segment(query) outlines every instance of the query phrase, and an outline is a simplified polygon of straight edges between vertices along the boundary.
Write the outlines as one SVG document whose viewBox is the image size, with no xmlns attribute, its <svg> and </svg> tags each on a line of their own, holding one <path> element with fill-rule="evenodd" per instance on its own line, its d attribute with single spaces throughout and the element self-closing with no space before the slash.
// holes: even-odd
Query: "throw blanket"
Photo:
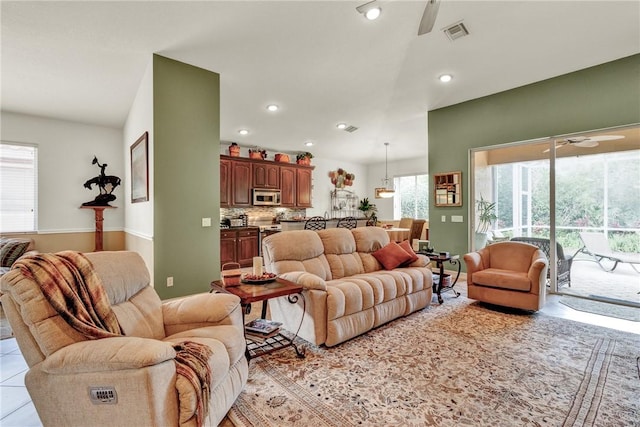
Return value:
<svg viewBox="0 0 640 427">
<path fill-rule="evenodd" d="M 106 292 L 89 259 L 79 252 L 71 251 L 65 251 L 55 254 L 40 253 L 18 260 L 12 268 L 19 268 L 23 275 L 32 279 L 39 285 L 45 297 L 66 322 L 89 339 L 123 336 L 120 326 L 109 302 Z M 210 396 L 211 372 L 208 362 L 213 352 L 208 346 L 195 342 L 187 341 L 174 345 L 177 374 L 182 376 L 192 384 L 197 393 L 196 422 L 200 427 L 207 415 Z"/>
</svg>

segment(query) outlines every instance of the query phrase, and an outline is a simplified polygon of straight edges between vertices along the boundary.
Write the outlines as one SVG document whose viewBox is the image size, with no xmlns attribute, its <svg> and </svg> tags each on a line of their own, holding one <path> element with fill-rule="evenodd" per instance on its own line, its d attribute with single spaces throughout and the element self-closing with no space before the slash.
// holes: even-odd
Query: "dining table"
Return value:
<svg viewBox="0 0 640 427">
<path fill-rule="evenodd" d="M 393 227 L 385 229 L 385 230 L 389 236 L 390 241 L 401 242 L 409 239 L 410 235 L 410 228 L 403 228 Z"/>
</svg>

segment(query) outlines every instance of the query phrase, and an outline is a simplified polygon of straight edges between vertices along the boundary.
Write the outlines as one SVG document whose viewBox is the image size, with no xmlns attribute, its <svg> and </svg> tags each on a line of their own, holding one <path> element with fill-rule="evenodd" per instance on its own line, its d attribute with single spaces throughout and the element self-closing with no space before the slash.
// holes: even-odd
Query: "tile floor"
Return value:
<svg viewBox="0 0 640 427">
<path fill-rule="evenodd" d="M 17 345 L 16 340 L 12 338 L 0 340 L 0 427 L 21 427 L 42 426 L 32 402 L 24 385 L 24 377 L 28 367 Z M 547 303 L 541 313 L 556 317 L 594 324 L 633 333 L 640 334 L 640 323 L 592 314 L 574 310 L 558 302 L 560 298 L 558 295 L 550 295 Z M 449 294 L 444 294 L 445 301 L 450 298 Z"/>
</svg>

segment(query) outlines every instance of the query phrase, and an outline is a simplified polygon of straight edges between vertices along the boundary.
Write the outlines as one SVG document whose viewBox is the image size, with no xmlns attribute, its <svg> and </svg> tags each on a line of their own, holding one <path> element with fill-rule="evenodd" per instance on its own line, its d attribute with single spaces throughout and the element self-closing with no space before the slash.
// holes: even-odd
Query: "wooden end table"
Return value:
<svg viewBox="0 0 640 427">
<path fill-rule="evenodd" d="M 454 287 L 459 278 L 461 270 L 461 264 L 459 255 L 447 255 L 449 256 L 441 255 L 436 252 L 430 252 L 418 251 L 417 254 L 421 254 L 427 256 L 432 261 L 436 263 L 436 265 L 439 269 L 439 276 L 438 283 L 433 282 L 433 290 L 437 295 L 438 301 L 441 305 L 443 303 L 442 292 L 453 291 L 457 299 L 461 294 L 455 290 Z M 444 262 L 448 262 L 453 265 L 457 265 L 457 273 L 455 279 L 447 286 L 443 286 L 444 277 L 450 275 L 445 275 L 444 270 Z"/>
<path fill-rule="evenodd" d="M 245 315 L 251 313 L 251 304 L 255 302 L 262 302 L 261 318 L 266 318 L 267 302 L 270 299 L 286 296 L 290 303 L 295 304 L 302 298 L 303 308 L 303 313 L 298 328 L 291 338 L 279 333 L 260 342 L 253 340 L 245 334 L 245 338 L 247 342 L 246 356 L 248 360 L 289 347 L 293 347 L 296 353 L 299 358 L 304 358 L 304 348 L 299 348 L 294 342 L 301 327 L 304 316 L 306 302 L 302 293 L 303 287 L 293 282 L 278 277 L 275 281 L 264 284 L 242 284 L 237 286 L 227 287 L 222 286 L 222 281 L 218 280 L 211 282 L 211 292 L 229 293 L 239 297 L 243 308 L 243 326 L 245 323 Z"/>
</svg>

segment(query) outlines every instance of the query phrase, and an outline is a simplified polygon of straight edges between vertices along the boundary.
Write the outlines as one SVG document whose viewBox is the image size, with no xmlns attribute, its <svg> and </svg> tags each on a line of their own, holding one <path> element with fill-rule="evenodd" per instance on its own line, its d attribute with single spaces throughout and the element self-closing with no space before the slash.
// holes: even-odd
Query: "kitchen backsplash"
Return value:
<svg viewBox="0 0 640 427">
<path fill-rule="evenodd" d="M 236 218 L 240 215 L 245 214 L 249 216 L 249 223 L 253 222 L 257 218 L 273 217 L 271 218 L 279 217 L 282 219 L 292 219 L 292 218 L 306 215 L 306 209 L 297 209 L 277 207 L 253 207 L 249 208 L 220 208 L 220 218 Z"/>
</svg>

